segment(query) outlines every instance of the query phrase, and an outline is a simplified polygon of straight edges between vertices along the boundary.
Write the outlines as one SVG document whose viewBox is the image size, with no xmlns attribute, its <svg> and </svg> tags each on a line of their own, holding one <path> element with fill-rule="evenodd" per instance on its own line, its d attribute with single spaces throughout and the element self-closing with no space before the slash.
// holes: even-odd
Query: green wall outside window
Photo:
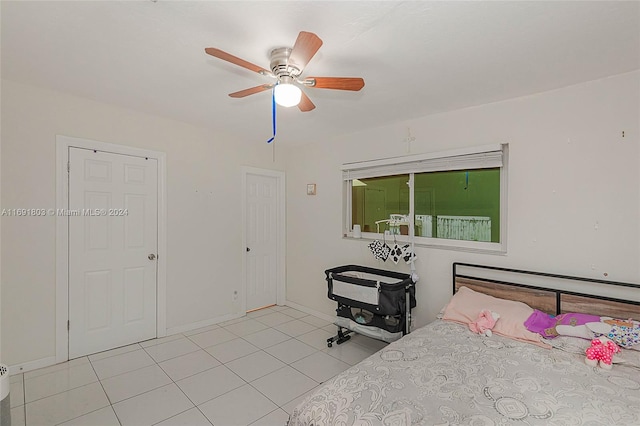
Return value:
<svg viewBox="0 0 640 426">
<path fill-rule="evenodd" d="M 414 183 L 415 193 L 415 213 L 419 215 L 482 216 L 491 217 L 491 242 L 500 242 L 500 168 L 465 171 L 447 171 L 416 174 Z M 409 200 L 408 175 L 361 179 L 366 186 L 353 187 L 352 212 L 353 223 L 361 224 L 364 232 L 376 232 L 375 221 L 386 219 L 392 214 L 409 214 Z M 436 223 L 434 219 L 433 235 L 437 235 L 435 228 Z M 380 232 L 386 228 L 381 224 Z"/>
</svg>

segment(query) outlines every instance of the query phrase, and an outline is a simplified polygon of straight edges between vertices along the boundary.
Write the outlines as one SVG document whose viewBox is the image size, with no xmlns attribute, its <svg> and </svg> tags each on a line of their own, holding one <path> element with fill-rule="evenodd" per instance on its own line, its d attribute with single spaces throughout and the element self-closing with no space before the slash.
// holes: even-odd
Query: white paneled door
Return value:
<svg viewBox="0 0 640 426">
<path fill-rule="evenodd" d="M 70 359 L 156 337 L 156 303 L 158 212 L 157 199 L 158 193 L 157 160 L 77 148 L 69 148 L 69 210 L 57 214 L 67 214 L 69 222 L 69 353 Z"/>
<path fill-rule="evenodd" d="M 249 173 L 246 178 L 246 251 L 247 281 L 246 310 L 249 311 L 276 304 L 277 300 L 278 270 L 278 187 L 278 177 L 253 174 Z"/>
</svg>

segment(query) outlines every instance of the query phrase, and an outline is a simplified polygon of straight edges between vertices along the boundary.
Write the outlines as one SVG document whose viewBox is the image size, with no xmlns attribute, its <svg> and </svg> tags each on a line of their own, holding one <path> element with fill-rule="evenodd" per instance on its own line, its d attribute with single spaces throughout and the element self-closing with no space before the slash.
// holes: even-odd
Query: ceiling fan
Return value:
<svg viewBox="0 0 640 426">
<path fill-rule="evenodd" d="M 302 31 L 298 36 L 293 48 L 283 47 L 273 49 L 270 53 L 270 71 L 216 48 L 206 48 L 205 53 L 266 76 L 273 78 L 276 82 L 264 84 L 229 94 L 232 98 L 241 98 L 274 88 L 274 98 L 276 103 L 286 107 L 297 106 L 303 112 L 311 111 L 316 107 L 299 86 L 311 88 L 359 91 L 364 85 L 364 80 L 360 78 L 330 77 L 311 77 L 301 78 L 301 74 L 308 63 L 323 44 L 322 40 L 314 33 Z"/>
</svg>

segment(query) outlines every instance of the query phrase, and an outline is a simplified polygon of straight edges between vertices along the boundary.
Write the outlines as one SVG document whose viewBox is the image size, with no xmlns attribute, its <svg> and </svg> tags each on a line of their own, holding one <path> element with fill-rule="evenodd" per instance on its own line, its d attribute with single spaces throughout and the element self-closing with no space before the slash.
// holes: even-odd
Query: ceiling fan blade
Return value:
<svg viewBox="0 0 640 426">
<path fill-rule="evenodd" d="M 236 92 L 229 94 L 230 97 L 237 98 L 241 98 L 254 94 L 267 90 L 271 89 L 275 84 L 264 84 L 259 86 L 258 86 Z"/>
<path fill-rule="evenodd" d="M 299 34 L 289 57 L 289 61 L 298 66 L 300 70 L 304 69 L 310 60 L 316 53 L 323 44 L 322 40 L 317 35 L 313 33 L 302 31 Z"/>
<path fill-rule="evenodd" d="M 303 84 L 306 86 L 316 88 L 341 90 L 358 91 L 362 89 L 365 84 L 363 78 L 353 78 L 331 77 L 309 77 L 304 80 Z"/>
<path fill-rule="evenodd" d="M 242 67 L 263 75 L 273 75 L 270 71 L 244 60 L 230 54 L 219 49 L 215 48 L 205 48 L 205 52 L 210 55 L 229 62 Z"/>
<path fill-rule="evenodd" d="M 307 112 L 312 110 L 315 109 L 315 105 L 313 103 L 309 98 L 303 91 L 302 93 L 301 100 L 299 104 L 298 103 L 298 108 L 303 112 Z"/>
</svg>

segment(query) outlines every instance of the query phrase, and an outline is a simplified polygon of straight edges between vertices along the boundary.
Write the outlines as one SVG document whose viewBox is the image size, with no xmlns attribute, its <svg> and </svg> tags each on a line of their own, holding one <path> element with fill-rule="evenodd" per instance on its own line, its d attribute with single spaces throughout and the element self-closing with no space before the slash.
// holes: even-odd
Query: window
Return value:
<svg viewBox="0 0 640 426">
<path fill-rule="evenodd" d="M 364 237 L 378 238 L 385 230 L 401 239 L 415 236 L 415 244 L 477 250 L 506 251 L 505 237 L 506 223 L 506 144 L 439 153 L 347 164 L 343 165 L 343 178 L 345 182 L 346 200 L 345 231 L 350 236 L 353 225 L 360 224 Z"/>
<path fill-rule="evenodd" d="M 352 181 L 352 224 L 360 224 L 363 232 L 380 232 L 390 228 L 380 221 L 389 219 L 392 214 L 409 215 L 409 189 L 407 185 L 409 174 L 399 175 L 370 178 Z"/>
</svg>

